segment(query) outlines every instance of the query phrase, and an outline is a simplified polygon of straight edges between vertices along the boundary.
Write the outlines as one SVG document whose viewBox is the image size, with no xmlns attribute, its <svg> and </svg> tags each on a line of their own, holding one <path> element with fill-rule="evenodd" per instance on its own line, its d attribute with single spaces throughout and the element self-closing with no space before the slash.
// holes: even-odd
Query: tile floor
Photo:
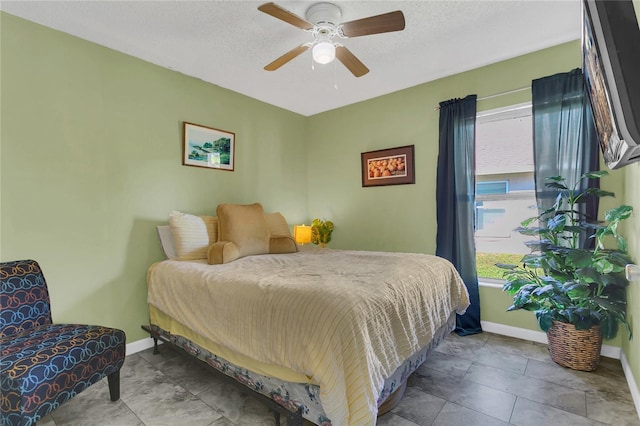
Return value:
<svg viewBox="0 0 640 426">
<path fill-rule="evenodd" d="M 600 367 L 593 373 L 578 372 L 558 366 L 551 361 L 544 345 L 488 333 L 464 337 L 451 334 L 409 379 L 407 391 L 400 404 L 391 412 L 379 418 L 378 426 L 526 425 L 636 425 L 640 424 L 620 363 L 616 360 L 603 358 Z M 159 355 L 153 355 L 151 349 L 128 356 L 121 373 L 121 399 L 115 403 L 109 402 L 107 380 L 96 384 L 56 410 L 40 422 L 37 426 L 90 425 L 187 425 L 236 426 L 274 425 L 273 416 L 264 405 L 245 391 L 216 377 L 190 359 L 164 346 Z"/>
</svg>

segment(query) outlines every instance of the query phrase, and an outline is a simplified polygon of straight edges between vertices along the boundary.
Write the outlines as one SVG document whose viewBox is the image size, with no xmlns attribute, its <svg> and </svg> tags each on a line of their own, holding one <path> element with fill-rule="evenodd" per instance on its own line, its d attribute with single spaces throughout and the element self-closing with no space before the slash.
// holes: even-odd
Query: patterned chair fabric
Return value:
<svg viewBox="0 0 640 426">
<path fill-rule="evenodd" d="M 1 426 L 32 425 L 57 407 L 94 383 L 108 377 L 111 401 L 119 400 L 119 371 L 124 361 L 126 337 L 124 331 L 95 325 L 52 324 L 47 285 L 38 263 L 32 260 L 0 263 L 0 422 Z"/>
</svg>

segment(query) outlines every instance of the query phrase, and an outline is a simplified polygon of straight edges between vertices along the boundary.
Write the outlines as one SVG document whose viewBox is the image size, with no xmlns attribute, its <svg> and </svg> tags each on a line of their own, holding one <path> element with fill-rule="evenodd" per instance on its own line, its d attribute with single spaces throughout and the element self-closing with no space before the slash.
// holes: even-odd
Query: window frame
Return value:
<svg viewBox="0 0 640 426">
<path fill-rule="evenodd" d="M 510 119 L 514 119 L 523 116 L 533 116 L 532 105 L 532 101 L 527 101 L 527 102 L 515 104 L 503 107 L 480 111 L 476 112 L 476 125 L 493 121 L 500 121 Z M 505 280 L 502 279 L 483 277 L 478 276 L 478 281 L 479 285 L 485 287 L 502 289 Z M 507 180 L 507 194 L 509 191 L 509 183 Z M 476 253 L 477 251 L 477 244 L 476 246 Z M 533 138 L 531 142 L 533 143 Z"/>
</svg>

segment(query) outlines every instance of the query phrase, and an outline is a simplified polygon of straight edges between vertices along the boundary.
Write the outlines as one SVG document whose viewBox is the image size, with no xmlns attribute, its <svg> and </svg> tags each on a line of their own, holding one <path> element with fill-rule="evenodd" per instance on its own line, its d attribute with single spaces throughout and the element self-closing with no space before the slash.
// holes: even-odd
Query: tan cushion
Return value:
<svg viewBox="0 0 640 426">
<path fill-rule="evenodd" d="M 292 236 L 274 236 L 272 235 L 270 239 L 270 253 L 274 254 L 293 253 L 298 251 L 297 244 Z"/>
<path fill-rule="evenodd" d="M 170 214 L 169 223 L 173 237 L 177 258 L 179 260 L 186 260 L 207 259 L 209 246 L 218 240 L 218 219 L 213 216 L 198 216 L 175 211 Z"/>
<path fill-rule="evenodd" d="M 297 245 L 294 238 L 292 237 L 289 226 L 284 216 L 279 211 L 274 213 L 265 213 L 265 216 L 271 236 L 269 253 L 273 254 L 292 253 L 298 251 Z"/>
<path fill-rule="evenodd" d="M 233 242 L 225 241 L 218 241 L 210 246 L 208 252 L 208 263 L 213 265 L 214 264 L 221 264 L 228 263 L 238 258 L 239 254 L 237 246 Z"/>
<path fill-rule="evenodd" d="M 232 242 L 238 247 L 238 257 L 242 257 L 252 255 L 269 253 L 269 246 L 270 234 L 269 230 L 262 206 L 258 203 L 245 205 L 237 204 L 220 204 L 217 208 L 217 215 L 219 223 L 219 240 Z"/>
<path fill-rule="evenodd" d="M 284 216 L 279 212 L 273 213 L 265 213 L 265 218 L 267 222 L 270 233 L 273 236 L 291 236 L 290 228 Z"/>
</svg>

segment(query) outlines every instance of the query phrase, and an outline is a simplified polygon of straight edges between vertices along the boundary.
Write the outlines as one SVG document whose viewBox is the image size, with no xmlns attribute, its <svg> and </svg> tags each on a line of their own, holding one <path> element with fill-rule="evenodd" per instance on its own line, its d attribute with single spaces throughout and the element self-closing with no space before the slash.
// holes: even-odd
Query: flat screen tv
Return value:
<svg viewBox="0 0 640 426">
<path fill-rule="evenodd" d="M 640 160 L 640 30 L 632 0 L 603 1 L 583 0 L 582 65 L 604 161 L 609 168 L 615 169 Z"/>
</svg>

